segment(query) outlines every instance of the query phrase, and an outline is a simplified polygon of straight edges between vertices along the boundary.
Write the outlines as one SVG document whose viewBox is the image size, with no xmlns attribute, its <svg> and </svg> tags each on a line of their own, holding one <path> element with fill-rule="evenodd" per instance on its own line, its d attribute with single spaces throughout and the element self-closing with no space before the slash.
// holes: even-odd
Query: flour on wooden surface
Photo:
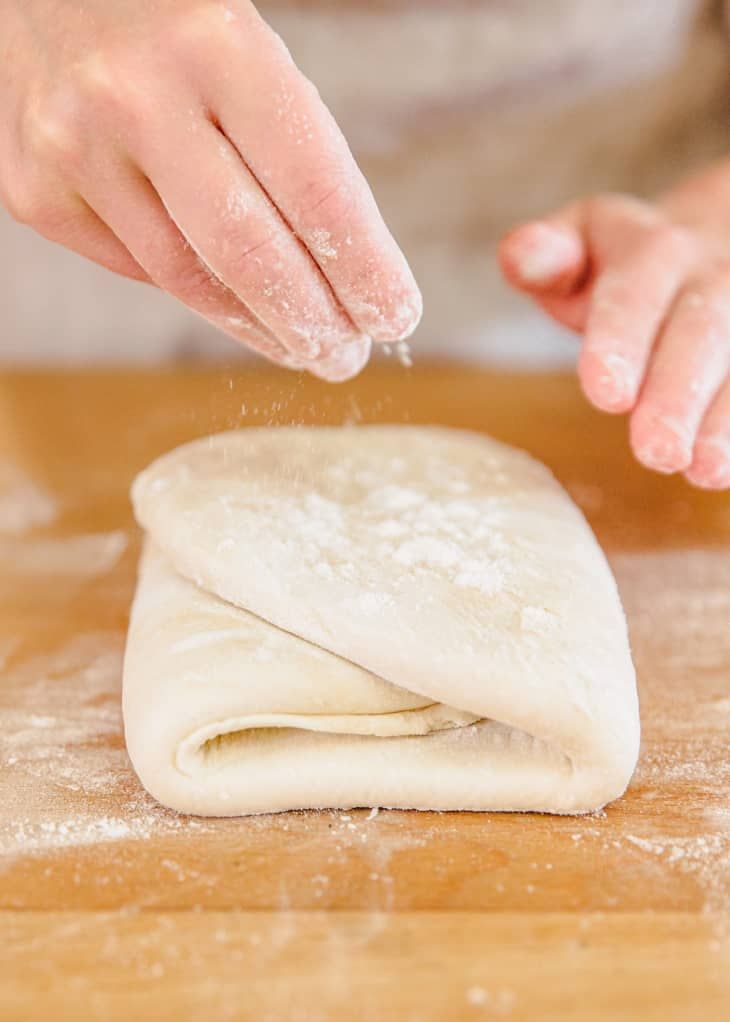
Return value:
<svg viewBox="0 0 730 1022">
<path fill-rule="evenodd" d="M 41 484 L 12 463 L 0 461 L 0 535 L 20 535 L 35 528 L 51 524 L 57 518 L 59 507 L 56 498 Z"/>
<path fill-rule="evenodd" d="M 28 537 L 21 543 L 0 538 L 0 560 L 7 571 L 31 575 L 64 574 L 86 577 L 106 573 L 114 567 L 128 546 L 128 535 L 122 530 L 101 533 L 76 534 L 66 537 Z"/>
<path fill-rule="evenodd" d="M 200 830 L 204 824 L 164 810 L 139 787 L 124 749 L 120 703 L 122 636 L 106 632 L 80 635 L 52 653 L 27 659 L 14 668 L 12 659 L 4 674 L 0 703 L 0 857 L 118 840 L 147 840 L 157 833 Z"/>
<path fill-rule="evenodd" d="M 122 874 L 108 845 L 182 838 L 178 852 L 160 857 L 160 875 L 177 884 L 201 883 L 198 866 L 186 862 L 187 835 L 228 835 L 259 855 L 285 837 L 293 856 L 280 879 L 278 897 L 282 908 L 327 904 L 346 870 L 361 871 L 365 903 L 381 911 L 397 907 L 409 893 L 403 863 L 414 869 L 422 852 L 430 854 L 429 867 L 440 879 L 462 869 L 451 853 L 457 848 L 476 873 L 503 826 L 496 818 L 430 814 L 414 823 L 410 814 L 379 811 L 303 813 L 225 821 L 181 817 L 162 808 L 143 792 L 133 774 L 123 745 L 119 693 L 123 635 L 117 631 L 83 633 L 40 656 L 24 657 L 22 641 L 0 640 L 0 854 L 8 864 L 24 855 L 66 855 L 74 848 L 105 845 L 95 867 L 98 884 L 115 884 Z M 688 881 L 708 914 L 730 911 L 730 815 L 726 790 L 730 776 L 725 723 L 730 707 L 727 678 L 730 555 L 718 549 L 622 555 L 613 559 L 626 598 L 643 692 L 651 711 L 645 719 L 645 745 L 636 778 L 618 823 L 614 814 L 599 814 L 582 821 L 552 820 L 555 853 L 550 862 L 535 862 L 531 897 L 552 899 L 556 874 L 576 868 L 611 871 L 624 859 L 661 885 Z M 409 529 L 407 536 L 428 536 L 444 509 L 433 511 L 421 491 L 405 482 L 371 497 L 381 516 L 385 540 L 397 549 L 404 537 L 388 524 L 406 514 L 429 525 L 422 533 Z M 685 625 L 680 633 L 669 634 L 656 623 L 681 609 Z M 526 606 L 521 626 L 546 626 L 543 608 Z M 318 494 L 308 505 L 308 517 L 337 516 Z M 296 842 L 309 849 L 316 840 L 318 849 L 304 878 Z M 504 873 L 496 871 L 490 889 L 508 905 L 509 892 Z M 473 519 L 452 509 L 445 518 L 458 535 Z M 681 816 L 671 809 L 663 827 L 661 803 L 681 801 Z M 685 679 L 702 676 L 702 700 Z M 499 506 L 494 506 L 492 530 L 500 533 Z M 461 728 L 460 740 L 472 741 L 474 728 Z M 621 906 L 621 893 L 607 897 L 607 904 Z M 212 866 L 210 884 L 223 881 Z M 433 847 L 445 851 L 434 865 Z M 96 563 L 111 564 L 114 558 L 101 556 Z"/>
</svg>

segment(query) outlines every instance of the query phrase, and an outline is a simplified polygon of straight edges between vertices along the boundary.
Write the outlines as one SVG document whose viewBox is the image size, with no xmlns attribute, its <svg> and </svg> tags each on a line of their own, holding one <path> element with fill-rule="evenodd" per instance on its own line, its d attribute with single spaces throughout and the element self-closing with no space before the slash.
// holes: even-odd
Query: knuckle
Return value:
<svg viewBox="0 0 730 1022">
<path fill-rule="evenodd" d="M 73 159 L 80 145 L 80 133 L 79 128 L 82 121 L 81 113 L 76 110 L 78 105 L 72 92 L 68 87 L 56 92 L 39 105 L 26 117 L 25 137 L 29 145 L 29 149 L 35 159 L 45 161 L 51 159 L 56 163 L 65 163 Z"/>
<path fill-rule="evenodd" d="M 275 237 L 272 235 L 267 235 L 249 243 L 243 250 L 240 255 L 240 259 L 244 262 L 251 260 L 255 260 L 275 248 Z"/>
<path fill-rule="evenodd" d="M 730 261 L 721 260 L 714 263 L 703 280 L 700 285 L 701 290 L 709 295 L 723 306 L 730 301 Z"/>
<path fill-rule="evenodd" d="M 274 283 L 268 283 L 265 277 L 265 267 L 270 266 L 273 270 L 279 265 L 278 248 L 278 240 L 276 234 L 272 233 L 256 238 L 247 238 L 239 250 L 232 254 L 232 246 L 229 242 L 220 253 L 235 276 L 263 278 L 265 287 L 270 287 L 273 293 Z M 265 297 L 271 297 L 271 293 L 264 291 Z"/>
<path fill-rule="evenodd" d="M 319 224 L 325 223 L 328 227 L 347 224 L 353 209 L 353 198 L 351 190 L 344 177 L 330 174 L 318 175 L 303 185 L 300 201 L 300 215 L 307 221 L 312 222 L 316 216 Z"/>
<path fill-rule="evenodd" d="M 192 263 L 188 268 L 178 270 L 175 279 L 176 287 L 189 298 L 196 298 L 202 301 L 209 299 L 214 288 L 213 278 L 207 268 L 199 263 Z"/>
<path fill-rule="evenodd" d="M 34 226 L 38 224 L 42 218 L 41 204 L 35 192 L 27 186 L 16 183 L 12 185 L 6 185 L 2 190 L 3 203 L 14 221 L 20 224 Z"/>
<path fill-rule="evenodd" d="M 111 108 L 120 106 L 120 91 L 114 84 L 115 75 L 109 62 L 99 54 L 94 54 L 79 64 L 65 81 L 38 97 L 26 112 L 23 132 L 29 151 L 36 159 L 53 161 L 62 165 L 77 162 L 84 158 L 90 123 L 99 123 L 98 114 L 108 121 Z"/>
<path fill-rule="evenodd" d="M 216 292 L 221 287 L 208 269 L 199 259 L 195 258 L 173 268 L 165 275 L 169 281 L 167 285 L 168 289 L 196 306 L 206 306 L 215 304 Z"/>
<path fill-rule="evenodd" d="M 595 221 L 609 219 L 626 222 L 630 222 L 635 225 L 652 226 L 657 222 L 658 216 L 653 207 L 632 195 L 619 192 L 608 192 L 590 195 L 584 203 L 590 220 Z"/>
<path fill-rule="evenodd" d="M 230 43 L 232 23 L 237 20 L 236 14 L 230 11 L 228 5 L 221 0 L 201 0 L 183 15 L 176 18 L 174 24 L 166 27 L 166 40 L 176 52 L 200 54 L 201 50 L 208 56 L 212 47 L 216 47 L 216 51 Z"/>
<path fill-rule="evenodd" d="M 149 113 L 149 94 L 145 86 L 150 74 L 132 54 L 120 50 L 116 52 L 97 52 L 82 63 L 77 70 L 75 79 L 71 86 L 72 96 L 69 103 L 77 125 L 83 126 L 91 114 L 101 123 L 110 125 L 113 131 L 127 133 Z"/>
<path fill-rule="evenodd" d="M 42 97 L 28 117 L 27 131 L 34 151 L 41 156 L 50 155 L 63 161 L 77 161 L 84 158 L 92 132 L 100 127 L 118 131 L 133 126 L 144 108 L 144 86 L 139 84 L 143 79 L 132 62 L 126 60 L 123 54 L 95 52 L 79 63 L 67 80 Z"/>
<path fill-rule="evenodd" d="M 725 337 L 730 326 L 730 266 L 716 266 L 706 275 L 689 281 L 681 300 L 683 309 L 701 322 L 705 321 L 708 327 L 718 326 L 722 329 L 722 333 Z"/>
<path fill-rule="evenodd" d="M 650 231 L 648 245 L 650 249 L 663 253 L 667 258 L 680 259 L 691 253 L 693 246 L 693 239 L 691 233 L 681 226 L 663 221 L 656 224 Z"/>
<path fill-rule="evenodd" d="M 78 67 L 74 84 L 74 91 L 78 110 L 88 106 L 95 107 L 102 105 L 117 105 L 122 94 L 120 87 L 124 76 L 118 58 L 107 53 L 97 52 L 90 56 Z"/>
</svg>

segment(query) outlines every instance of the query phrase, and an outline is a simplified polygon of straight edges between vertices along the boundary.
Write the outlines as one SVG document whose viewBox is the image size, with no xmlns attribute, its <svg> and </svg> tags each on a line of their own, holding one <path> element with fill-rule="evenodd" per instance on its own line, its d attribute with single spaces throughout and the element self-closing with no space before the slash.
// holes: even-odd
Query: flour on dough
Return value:
<svg viewBox="0 0 730 1022">
<path fill-rule="evenodd" d="M 639 737 L 637 694 L 624 617 L 611 571 L 582 515 L 546 469 L 525 454 L 477 434 L 432 427 L 247 428 L 195 441 L 160 458 L 135 480 L 134 511 L 147 536 L 128 637 L 124 676 L 124 713 L 128 750 L 142 782 L 161 802 L 181 811 L 207 815 L 232 815 L 302 808 L 373 806 L 427 809 L 512 810 L 576 813 L 594 810 L 623 793 L 636 763 Z"/>
</svg>

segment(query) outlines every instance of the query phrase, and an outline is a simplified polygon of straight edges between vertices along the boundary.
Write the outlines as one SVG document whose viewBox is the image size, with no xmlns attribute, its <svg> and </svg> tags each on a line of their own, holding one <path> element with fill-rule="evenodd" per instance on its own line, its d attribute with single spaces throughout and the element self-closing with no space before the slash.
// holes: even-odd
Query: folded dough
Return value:
<svg viewBox="0 0 730 1022">
<path fill-rule="evenodd" d="M 636 763 L 639 735 L 637 696 L 625 622 L 612 574 L 584 518 L 546 469 L 525 454 L 477 434 L 431 427 L 380 426 L 355 428 L 250 428 L 192 442 L 158 459 L 133 484 L 135 515 L 148 534 L 132 613 L 124 667 L 124 715 L 128 751 L 142 782 L 157 799 L 176 810 L 207 815 L 233 815 L 312 807 L 380 806 L 427 809 L 514 810 L 577 813 L 594 810 L 623 793 Z"/>
</svg>

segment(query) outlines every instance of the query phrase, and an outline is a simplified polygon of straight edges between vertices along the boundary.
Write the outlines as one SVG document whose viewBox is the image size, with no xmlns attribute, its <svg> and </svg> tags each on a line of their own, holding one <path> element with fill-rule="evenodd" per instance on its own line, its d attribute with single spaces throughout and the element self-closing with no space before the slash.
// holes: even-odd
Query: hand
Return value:
<svg viewBox="0 0 730 1022">
<path fill-rule="evenodd" d="M 230 335 L 283 365 L 307 369 L 326 379 L 344 379 L 358 372 L 369 358 L 370 341 L 392 341 L 409 336 L 420 318 L 421 297 L 404 257 L 385 226 L 370 191 L 334 121 L 311 83 L 299 72 L 279 37 L 263 22 L 249 0 L 77 0 L 0 0 L 0 195 L 16 219 L 115 272 L 162 287 Z"/>
<path fill-rule="evenodd" d="M 518 227 L 504 238 L 500 247 L 501 264 L 508 281 L 531 296 L 558 322 L 584 335 L 577 369 L 584 393 L 597 408 L 610 413 L 631 413 L 630 432 L 633 453 L 644 466 L 665 473 L 683 472 L 690 483 L 717 490 L 730 486 L 730 224 L 724 224 L 718 210 L 730 210 L 730 172 L 726 167 L 689 182 L 654 206 L 628 197 L 608 195 L 582 200 L 542 220 Z"/>
</svg>

